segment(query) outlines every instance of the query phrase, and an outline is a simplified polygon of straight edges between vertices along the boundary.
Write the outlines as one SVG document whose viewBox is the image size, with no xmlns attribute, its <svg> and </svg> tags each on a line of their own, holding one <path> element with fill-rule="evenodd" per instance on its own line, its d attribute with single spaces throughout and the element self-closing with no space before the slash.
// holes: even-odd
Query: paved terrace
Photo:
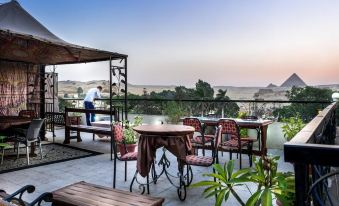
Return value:
<svg viewBox="0 0 339 206">
<path fill-rule="evenodd" d="M 36 186 L 36 190 L 33 194 L 25 195 L 24 200 L 31 200 L 44 192 L 50 192 L 70 184 L 80 181 L 84 181 L 104 186 L 112 187 L 113 162 L 110 159 L 110 141 L 106 138 L 100 139 L 96 136 L 96 141 L 92 142 L 92 134 L 80 133 L 84 142 L 78 143 L 73 139 L 70 145 L 78 147 L 105 153 L 105 154 L 43 166 L 1 174 L 0 175 L 0 187 L 11 193 L 15 191 L 24 185 L 31 184 Z M 214 205 L 214 198 L 204 199 L 201 194 L 204 188 L 187 188 L 187 199 L 182 203 L 178 198 L 176 188 L 169 184 L 168 180 L 163 175 L 156 185 L 150 185 L 150 192 L 152 196 L 165 197 L 165 205 Z M 116 188 L 124 190 L 129 190 L 130 183 L 135 172 L 136 162 L 128 162 L 128 177 L 127 182 L 124 182 L 123 173 L 124 175 L 124 162 L 117 161 L 117 184 Z M 292 165 L 283 161 L 283 150 L 269 150 L 269 154 L 280 155 L 281 157 L 279 167 L 279 171 L 293 171 Z M 211 172 L 212 168 L 193 167 L 193 172 L 194 176 L 193 183 L 204 179 L 201 174 Z M 62 143 L 64 135 L 64 129 L 56 130 L 56 141 Z M 245 188 L 239 188 L 238 190 L 241 197 L 246 200 L 250 194 Z M 171 161 L 173 174 L 176 174 L 176 160 L 173 155 L 168 155 Z M 243 155 L 243 167 L 249 167 L 248 155 Z M 221 164 L 229 159 L 228 153 L 224 153 L 223 158 L 219 153 Z M 231 196 L 227 205 L 239 205 L 235 199 Z M 157 150 L 157 157 L 161 157 L 162 150 Z M 235 168 L 240 164 L 236 161 Z M 208 151 L 206 155 L 211 155 Z M 50 141 L 53 138 L 49 137 Z"/>
</svg>

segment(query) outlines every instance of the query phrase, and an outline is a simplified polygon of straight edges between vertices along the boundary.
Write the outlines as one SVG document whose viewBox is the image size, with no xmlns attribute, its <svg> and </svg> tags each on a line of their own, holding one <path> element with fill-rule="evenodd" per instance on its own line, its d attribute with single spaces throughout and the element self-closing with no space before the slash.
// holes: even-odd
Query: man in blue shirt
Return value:
<svg viewBox="0 0 339 206">
<path fill-rule="evenodd" d="M 93 102 L 95 99 L 100 98 L 101 98 L 101 94 L 102 88 L 101 86 L 97 86 L 97 88 L 93 88 L 88 91 L 85 98 L 84 99 L 84 105 L 85 109 L 95 109 Z M 95 120 L 95 114 L 93 113 L 86 113 L 86 122 L 88 126 L 91 126 L 91 122 L 94 122 Z"/>
</svg>

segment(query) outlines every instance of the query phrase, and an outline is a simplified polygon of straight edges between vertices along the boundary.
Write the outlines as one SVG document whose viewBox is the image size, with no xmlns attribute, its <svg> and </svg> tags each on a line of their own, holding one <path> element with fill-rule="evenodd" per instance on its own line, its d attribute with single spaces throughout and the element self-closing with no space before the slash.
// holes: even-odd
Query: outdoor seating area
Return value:
<svg viewBox="0 0 339 206">
<path fill-rule="evenodd" d="M 16 0 L 0 4 L 0 195 L 0 206 L 38 206 L 42 205 L 65 206 L 85 206 L 98 205 L 102 206 L 153 205 L 254 205 L 335 205 L 335 192 L 339 187 L 335 179 L 339 173 L 338 118 L 338 99 L 328 100 L 288 100 L 268 101 L 257 98 L 249 100 L 233 100 L 226 96 L 227 90 L 219 89 L 217 95 L 209 84 L 199 79 L 195 89 L 181 86 L 148 94 L 145 87 L 141 96 L 130 93 L 128 87 L 133 84 L 127 81 L 127 61 L 128 55 L 81 46 L 66 42 L 51 32 L 26 11 Z M 59 74 L 55 72 L 56 65 L 73 65 L 103 61 L 107 79 L 101 81 L 103 86 L 92 87 L 84 98 L 80 98 L 83 88 L 77 87 L 78 99 L 62 97 L 58 91 Z M 293 87 L 285 93 L 292 96 L 304 89 Z M 278 139 L 279 133 L 283 142 L 277 147 L 272 147 L 272 142 Z M 269 87 L 258 91 L 269 94 Z M 100 102 L 100 108 L 94 108 L 94 102 Z M 289 118 L 279 117 L 288 114 Z M 209 89 L 213 91 L 207 95 Z"/>
</svg>

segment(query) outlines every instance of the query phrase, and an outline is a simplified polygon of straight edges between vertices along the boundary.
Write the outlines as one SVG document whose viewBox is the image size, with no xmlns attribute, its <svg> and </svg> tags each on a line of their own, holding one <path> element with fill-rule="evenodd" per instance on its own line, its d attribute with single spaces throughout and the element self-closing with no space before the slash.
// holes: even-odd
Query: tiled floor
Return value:
<svg viewBox="0 0 339 206">
<path fill-rule="evenodd" d="M 74 139 L 71 145 L 79 147 L 98 151 L 106 153 L 106 154 L 85 158 L 54 164 L 43 166 L 2 174 L 0 174 L 0 187 L 11 193 L 23 186 L 28 184 L 32 184 L 36 186 L 36 190 L 33 194 L 25 195 L 24 200 L 31 200 L 44 192 L 52 191 L 73 183 L 80 181 L 84 181 L 105 186 L 112 187 L 113 163 L 110 159 L 109 153 L 110 149 L 109 141 L 103 139 L 99 140 L 98 137 L 93 143 L 91 134 L 82 133 L 83 142 L 77 143 Z M 187 188 L 187 199 L 183 203 L 178 199 L 176 189 L 171 185 L 165 177 L 161 177 L 157 184 L 150 186 L 150 191 L 152 196 L 159 196 L 165 198 L 165 205 L 214 205 L 214 198 L 204 199 L 201 194 L 204 188 Z M 136 162 L 128 162 L 128 179 L 125 183 L 123 179 L 124 171 L 124 162 L 117 161 L 117 188 L 125 190 L 129 190 L 130 182 L 134 174 Z M 193 183 L 207 178 L 201 174 L 211 172 L 212 168 L 193 167 L 194 178 Z M 282 150 L 269 150 L 271 154 L 281 155 L 279 167 L 279 171 L 292 171 L 292 165 L 283 162 Z M 245 188 L 239 188 L 238 190 L 241 197 L 245 200 L 248 198 L 249 194 Z M 174 167 L 170 170 L 175 174 L 176 172 L 176 159 L 169 153 L 169 158 Z M 226 205 L 239 205 L 232 195 Z M 63 130 L 58 130 L 56 141 L 62 142 Z M 222 165 L 228 159 L 228 154 L 224 153 L 224 157 L 220 157 Z M 243 155 L 244 158 L 243 163 L 244 167 L 248 166 L 248 160 L 246 155 Z M 157 157 L 160 157 L 162 150 L 157 150 Z M 236 161 L 236 168 L 238 165 L 238 161 Z M 138 188 L 134 187 L 135 191 Z"/>
</svg>

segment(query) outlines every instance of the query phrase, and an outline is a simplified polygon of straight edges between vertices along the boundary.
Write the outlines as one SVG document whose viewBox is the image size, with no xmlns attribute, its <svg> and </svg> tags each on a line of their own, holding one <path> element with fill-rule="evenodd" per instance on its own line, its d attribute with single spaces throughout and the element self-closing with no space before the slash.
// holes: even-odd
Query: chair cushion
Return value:
<svg viewBox="0 0 339 206">
<path fill-rule="evenodd" d="M 238 148 L 238 140 L 236 139 L 233 139 L 226 141 L 221 144 L 221 147 L 225 146 L 228 147 L 234 147 Z M 241 147 L 246 146 L 248 143 L 248 141 L 241 141 Z"/>
<path fill-rule="evenodd" d="M 129 152 L 120 157 L 121 160 L 124 161 L 137 160 L 138 152 Z"/>
<path fill-rule="evenodd" d="M 192 141 L 193 143 L 202 144 L 202 136 L 195 136 L 197 137 L 193 137 Z M 205 143 L 212 142 L 214 139 L 214 135 L 204 135 L 205 141 Z"/>
<path fill-rule="evenodd" d="M 17 204 L 13 204 L 9 202 L 7 202 L 0 198 L 0 206 L 19 206 Z"/>
<path fill-rule="evenodd" d="M 188 155 L 185 160 L 186 164 L 190 165 L 201 166 L 205 166 L 205 167 L 209 166 L 213 164 L 213 159 L 212 157 L 208 157 L 192 155 Z"/>
</svg>

